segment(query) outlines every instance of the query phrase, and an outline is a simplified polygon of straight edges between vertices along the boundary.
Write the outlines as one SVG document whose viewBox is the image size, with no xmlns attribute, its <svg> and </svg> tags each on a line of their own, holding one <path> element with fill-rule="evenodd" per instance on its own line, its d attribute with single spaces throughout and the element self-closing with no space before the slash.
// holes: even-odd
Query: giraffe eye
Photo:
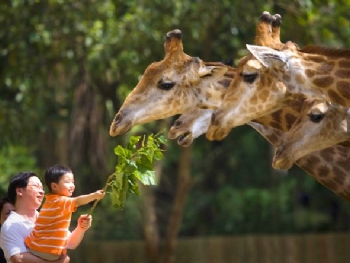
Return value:
<svg viewBox="0 0 350 263">
<path fill-rule="evenodd" d="M 246 82 L 250 84 L 254 82 L 256 79 L 258 75 L 257 73 L 249 73 L 247 74 L 241 73 L 242 79 L 243 77 L 244 82 Z"/>
<path fill-rule="evenodd" d="M 310 114 L 309 117 L 311 122 L 317 123 L 321 122 L 321 121 L 324 117 L 326 115 L 322 114 Z"/>
<path fill-rule="evenodd" d="M 173 88 L 175 84 L 174 82 L 166 81 L 167 82 L 162 82 L 158 83 L 158 88 L 164 90 L 169 90 Z"/>
</svg>

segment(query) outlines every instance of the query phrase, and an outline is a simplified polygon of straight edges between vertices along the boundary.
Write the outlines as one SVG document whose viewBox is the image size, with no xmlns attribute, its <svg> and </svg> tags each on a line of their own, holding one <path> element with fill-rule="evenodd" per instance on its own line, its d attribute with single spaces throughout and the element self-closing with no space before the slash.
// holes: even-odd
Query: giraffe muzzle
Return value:
<svg viewBox="0 0 350 263">
<path fill-rule="evenodd" d="M 132 127 L 132 122 L 127 120 L 126 120 L 121 112 L 119 112 L 115 117 L 111 124 L 109 133 L 110 135 L 110 136 L 114 137 L 118 135 L 121 135 L 129 131 Z"/>
</svg>

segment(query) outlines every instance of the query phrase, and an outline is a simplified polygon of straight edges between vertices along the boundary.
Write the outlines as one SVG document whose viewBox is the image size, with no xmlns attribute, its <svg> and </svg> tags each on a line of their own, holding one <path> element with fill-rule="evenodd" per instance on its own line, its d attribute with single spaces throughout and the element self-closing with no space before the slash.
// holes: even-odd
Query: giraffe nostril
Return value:
<svg viewBox="0 0 350 263">
<path fill-rule="evenodd" d="M 182 125 L 182 121 L 178 120 L 176 121 L 175 122 L 175 126 L 178 127 Z"/>
<path fill-rule="evenodd" d="M 116 115 L 113 121 L 115 125 L 119 123 L 120 122 L 122 118 L 122 114 L 120 113 L 116 114 Z"/>
<path fill-rule="evenodd" d="M 283 147 L 278 147 L 275 152 L 275 157 L 279 157 L 281 154 L 283 150 Z"/>
</svg>

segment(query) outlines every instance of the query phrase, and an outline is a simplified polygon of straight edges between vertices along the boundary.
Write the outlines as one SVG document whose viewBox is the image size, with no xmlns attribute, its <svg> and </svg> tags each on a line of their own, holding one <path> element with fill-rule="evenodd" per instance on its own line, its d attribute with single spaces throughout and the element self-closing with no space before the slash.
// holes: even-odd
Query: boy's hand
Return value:
<svg viewBox="0 0 350 263">
<path fill-rule="evenodd" d="M 105 196 L 105 192 L 103 190 L 99 190 L 94 193 L 96 200 L 100 200 Z"/>
</svg>

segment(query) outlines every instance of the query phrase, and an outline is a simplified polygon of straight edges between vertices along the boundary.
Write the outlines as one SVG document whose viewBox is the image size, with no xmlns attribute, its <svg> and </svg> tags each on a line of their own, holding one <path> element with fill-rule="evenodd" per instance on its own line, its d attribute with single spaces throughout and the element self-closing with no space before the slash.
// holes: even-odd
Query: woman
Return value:
<svg viewBox="0 0 350 263">
<path fill-rule="evenodd" d="M 0 224 L 2 225 L 7 218 L 11 212 L 12 211 L 14 210 L 14 206 L 12 205 L 7 197 L 3 197 L 5 198 L 0 199 Z M 0 249 L 0 263 L 6 263 L 6 258 L 5 260 L 4 254 L 2 249 Z"/>
</svg>

